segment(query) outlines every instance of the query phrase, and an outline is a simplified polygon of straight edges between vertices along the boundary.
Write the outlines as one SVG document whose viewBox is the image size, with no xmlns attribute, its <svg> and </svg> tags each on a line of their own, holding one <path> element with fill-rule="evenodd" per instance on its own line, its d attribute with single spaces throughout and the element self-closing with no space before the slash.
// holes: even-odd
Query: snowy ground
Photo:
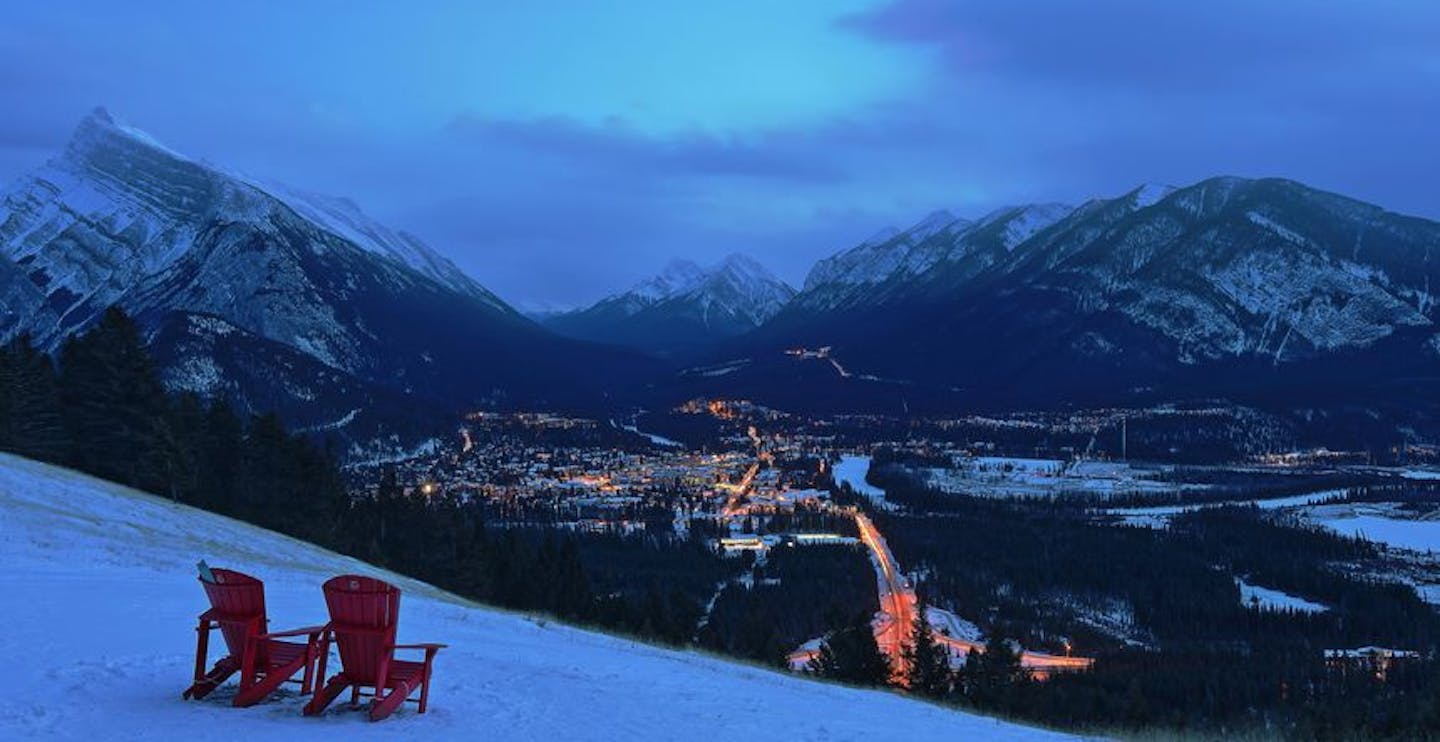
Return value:
<svg viewBox="0 0 1440 742">
<path fill-rule="evenodd" d="M 1243 606 L 1249 607 L 1254 606 L 1264 610 L 1293 610 L 1306 613 L 1317 613 L 1329 610 L 1327 606 L 1279 591 L 1251 584 L 1237 577 L 1236 584 L 1240 591 L 1240 601 Z"/>
<path fill-rule="evenodd" d="M 831 686 L 692 653 L 670 651 L 475 606 L 446 593 L 288 538 L 59 469 L 0 454 L 0 589 L 6 597 L 0 604 L 0 650 L 15 666 L 0 679 L 0 739 L 208 740 L 246 738 L 353 740 L 383 737 L 533 739 L 684 739 L 752 737 L 791 739 L 1046 739 L 1059 735 L 913 702 L 893 694 Z M 249 709 L 231 709 L 226 688 L 200 703 L 179 700 L 192 670 L 195 616 L 205 605 L 192 565 L 200 558 L 264 578 L 272 623 L 276 629 L 320 623 L 325 617 L 319 585 L 328 576 L 349 571 L 378 575 L 404 588 L 400 641 L 440 641 L 451 646 L 438 657 L 430 712 L 422 717 L 408 707 L 386 722 L 371 724 L 341 703 L 319 720 L 300 717 L 301 699 L 291 694 Z"/>
<path fill-rule="evenodd" d="M 634 424 L 618 426 L 624 430 L 646 438 L 652 443 L 658 446 L 670 448 L 684 448 L 684 444 L 674 440 L 658 435 L 639 430 Z M 616 424 L 611 421 L 612 426 Z"/>
<path fill-rule="evenodd" d="M 951 468 L 926 468 L 919 470 L 927 483 L 945 492 L 997 498 L 1020 497 L 1039 497 L 1070 493 L 1110 496 L 1121 494 L 1156 494 L 1208 489 L 1203 485 L 1161 481 L 1155 478 L 1162 470 L 1155 468 L 1141 468 L 1122 462 L 1092 461 L 1067 462 L 1056 459 L 983 456 L 961 459 Z"/>
<path fill-rule="evenodd" d="M 1295 496 L 1265 499 L 1244 499 L 1221 502 L 1147 507 L 1123 508 L 1111 508 L 1099 511 L 1105 515 L 1113 517 L 1128 525 L 1156 528 L 1166 528 L 1172 516 L 1205 508 L 1232 505 L 1255 504 L 1259 509 L 1272 510 L 1298 508 L 1345 496 L 1349 491 L 1344 489 L 1331 489 Z"/>
<path fill-rule="evenodd" d="M 871 456 L 843 455 L 834 466 L 833 475 L 837 484 L 844 484 L 848 483 L 856 494 L 867 497 L 879 507 L 887 510 L 894 506 L 886 500 L 886 494 L 884 490 L 868 483 L 866 479 L 871 463 Z"/>
<path fill-rule="evenodd" d="M 1370 541 L 1419 552 L 1440 552 L 1440 520 L 1420 520 L 1404 517 L 1399 507 L 1388 503 L 1343 503 L 1309 508 L 1304 511 L 1305 518 L 1347 536 L 1361 536 Z"/>
<path fill-rule="evenodd" d="M 931 606 L 926 608 L 926 617 L 927 621 L 935 631 L 954 638 L 977 642 L 983 641 L 983 633 L 975 624 L 954 614 L 947 610 Z"/>
</svg>

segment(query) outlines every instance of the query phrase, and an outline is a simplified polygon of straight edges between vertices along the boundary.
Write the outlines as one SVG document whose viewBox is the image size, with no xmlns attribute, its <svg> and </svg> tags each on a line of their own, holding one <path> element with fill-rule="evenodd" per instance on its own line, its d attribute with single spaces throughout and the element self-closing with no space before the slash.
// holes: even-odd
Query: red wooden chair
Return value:
<svg viewBox="0 0 1440 742">
<path fill-rule="evenodd" d="M 240 672 L 240 690 L 232 701 L 235 707 L 249 706 L 263 699 L 303 669 L 304 675 L 300 682 L 302 694 L 309 694 L 317 680 L 314 669 L 324 628 L 318 626 L 279 632 L 268 632 L 263 581 L 233 570 L 217 568 L 209 571 L 215 581 L 200 580 L 212 607 L 199 616 L 194 682 L 181 696 L 185 699 L 202 699 L 236 672 Z M 219 628 L 229 652 L 206 673 L 210 631 Z M 303 644 L 282 639 L 301 636 L 308 637 Z"/>
<path fill-rule="evenodd" d="M 368 715 L 373 722 L 389 717 L 418 688 L 419 713 L 426 713 L 433 658 L 444 644 L 421 644 L 399 645 L 395 643 L 399 615 L 400 589 L 378 579 L 343 574 L 324 583 L 323 589 L 331 620 L 326 629 L 320 655 L 318 677 L 324 677 L 330 643 L 337 645 L 343 669 L 318 690 L 304 710 L 305 715 L 319 714 L 349 686 L 351 690 L 351 705 L 358 705 L 362 688 L 374 689 Z M 395 659 L 395 650 L 424 650 L 424 660 L 419 662 Z"/>
</svg>

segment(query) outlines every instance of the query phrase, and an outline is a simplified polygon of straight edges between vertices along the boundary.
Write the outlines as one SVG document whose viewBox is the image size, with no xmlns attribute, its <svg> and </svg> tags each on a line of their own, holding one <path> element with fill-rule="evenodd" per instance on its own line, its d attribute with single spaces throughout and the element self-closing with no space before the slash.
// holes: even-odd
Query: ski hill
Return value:
<svg viewBox="0 0 1440 742">
<path fill-rule="evenodd" d="M 936 739 L 1045 740 L 1064 736 L 913 701 L 896 694 L 829 685 L 690 652 L 668 650 L 480 606 L 440 590 L 278 534 L 59 468 L 0 453 L 0 626 L 0 649 L 13 665 L 0 679 L 0 739 L 117 739 L 140 740 L 280 739 L 351 740 L 413 736 L 426 739 L 643 740 L 752 738 L 837 740 Z M 324 623 L 325 611 L 319 585 L 331 575 L 354 572 L 392 581 L 404 590 L 399 640 L 448 642 L 437 660 L 429 714 L 418 715 L 411 704 L 385 722 L 372 724 L 342 701 L 320 718 L 301 717 L 302 699 L 292 689 L 248 710 L 230 707 L 233 681 L 200 703 L 179 700 L 192 672 L 195 616 L 207 606 L 192 565 L 202 558 L 264 579 L 273 629 Z"/>
</svg>

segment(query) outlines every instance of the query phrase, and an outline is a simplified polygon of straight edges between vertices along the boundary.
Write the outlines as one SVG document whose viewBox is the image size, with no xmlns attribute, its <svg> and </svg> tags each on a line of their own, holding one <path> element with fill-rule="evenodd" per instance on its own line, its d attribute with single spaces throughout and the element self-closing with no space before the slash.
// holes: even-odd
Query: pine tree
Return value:
<svg viewBox="0 0 1440 742">
<path fill-rule="evenodd" d="M 881 652 L 875 640 L 873 630 L 867 618 L 861 618 L 852 625 L 834 632 L 823 642 L 817 655 L 808 664 L 808 670 L 818 675 L 843 682 L 861 685 L 880 685 L 889 681 L 891 670 L 888 660 Z"/>
<path fill-rule="evenodd" d="M 906 666 L 906 684 L 912 692 L 931 698 L 939 698 L 949 693 L 952 683 L 952 674 L 949 664 L 948 650 L 937 640 L 926 616 L 926 606 L 921 598 L 917 602 L 910 641 L 903 650 Z"/>
<path fill-rule="evenodd" d="M 67 341 L 62 350 L 59 381 L 63 416 L 71 442 L 69 463 L 82 470 L 106 479 L 157 492 L 168 490 L 160 439 L 166 399 L 158 374 L 141 341 L 140 329 L 123 311 L 112 306 L 92 329 Z"/>
<path fill-rule="evenodd" d="M 0 348 L 0 433 L 0 449 L 39 460 L 60 461 L 66 456 L 67 438 L 61 416 L 58 378 L 53 363 L 48 356 L 34 348 L 28 334 L 22 334 Z"/>
<path fill-rule="evenodd" d="M 377 543 L 380 548 L 384 548 L 386 544 L 388 521 L 394 520 L 399 511 L 403 495 L 403 490 L 398 481 L 397 473 L 393 465 L 386 465 L 383 470 L 376 494 Z"/>
<path fill-rule="evenodd" d="M 191 393 L 180 394 L 168 407 L 167 413 L 156 425 L 157 458 L 160 471 L 168 485 L 168 495 L 175 501 L 192 501 L 199 485 L 200 441 L 204 427 L 204 408 L 198 397 Z"/>
<path fill-rule="evenodd" d="M 1024 681 L 1025 677 L 1019 653 L 1014 649 L 1011 642 L 998 632 L 992 632 L 988 638 L 983 653 L 972 649 L 968 655 L 963 674 L 964 695 L 977 704 L 991 706 L 1002 705 L 1016 685 Z"/>
<path fill-rule="evenodd" d="M 269 527 L 280 527 L 291 534 L 296 523 L 293 511 L 286 512 L 287 505 L 296 505 L 295 491 L 298 473 L 287 450 L 291 440 L 278 418 L 272 414 L 254 417 L 249 424 L 242 448 L 237 489 L 237 511 L 242 517 Z"/>
<path fill-rule="evenodd" d="M 221 513 L 233 513 L 235 506 L 235 490 L 240 464 L 244 435 L 243 424 L 227 402 L 218 400 L 211 404 L 203 420 L 197 452 L 198 468 L 196 501 L 203 506 Z"/>
</svg>

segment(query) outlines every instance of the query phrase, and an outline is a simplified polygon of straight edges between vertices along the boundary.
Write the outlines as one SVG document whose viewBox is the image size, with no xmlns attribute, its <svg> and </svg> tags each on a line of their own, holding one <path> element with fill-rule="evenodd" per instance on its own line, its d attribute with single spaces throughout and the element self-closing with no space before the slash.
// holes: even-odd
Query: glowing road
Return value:
<svg viewBox="0 0 1440 742">
<path fill-rule="evenodd" d="M 721 485 L 727 489 L 731 492 L 722 511 L 724 517 L 735 517 L 744 513 L 742 499 L 748 494 L 759 471 L 760 462 L 756 461 L 747 470 L 740 481 L 733 485 Z"/>
<path fill-rule="evenodd" d="M 889 657 L 898 682 L 902 681 L 905 671 L 904 647 L 912 640 L 916 606 L 916 596 L 913 588 L 898 568 L 897 563 L 885 540 L 868 516 L 856 509 L 855 516 L 862 542 L 869 548 L 877 570 L 881 615 L 875 623 L 876 640 L 881 650 Z M 1025 650 L 1021 654 L 1021 665 L 1036 679 L 1043 680 L 1055 672 L 1076 671 L 1089 668 L 1094 662 L 1091 658 L 1056 655 Z M 965 657 L 971 650 L 984 651 L 983 643 L 938 633 L 934 637 L 959 657 Z"/>
<path fill-rule="evenodd" d="M 883 616 L 875 623 L 876 641 L 882 651 L 888 656 L 897 679 L 903 678 L 906 670 L 904 648 L 910 641 L 913 630 L 916 601 L 915 593 L 899 570 L 889 547 L 868 516 L 856 509 L 855 520 L 863 543 L 869 548 L 877 570 L 880 609 Z"/>
</svg>

